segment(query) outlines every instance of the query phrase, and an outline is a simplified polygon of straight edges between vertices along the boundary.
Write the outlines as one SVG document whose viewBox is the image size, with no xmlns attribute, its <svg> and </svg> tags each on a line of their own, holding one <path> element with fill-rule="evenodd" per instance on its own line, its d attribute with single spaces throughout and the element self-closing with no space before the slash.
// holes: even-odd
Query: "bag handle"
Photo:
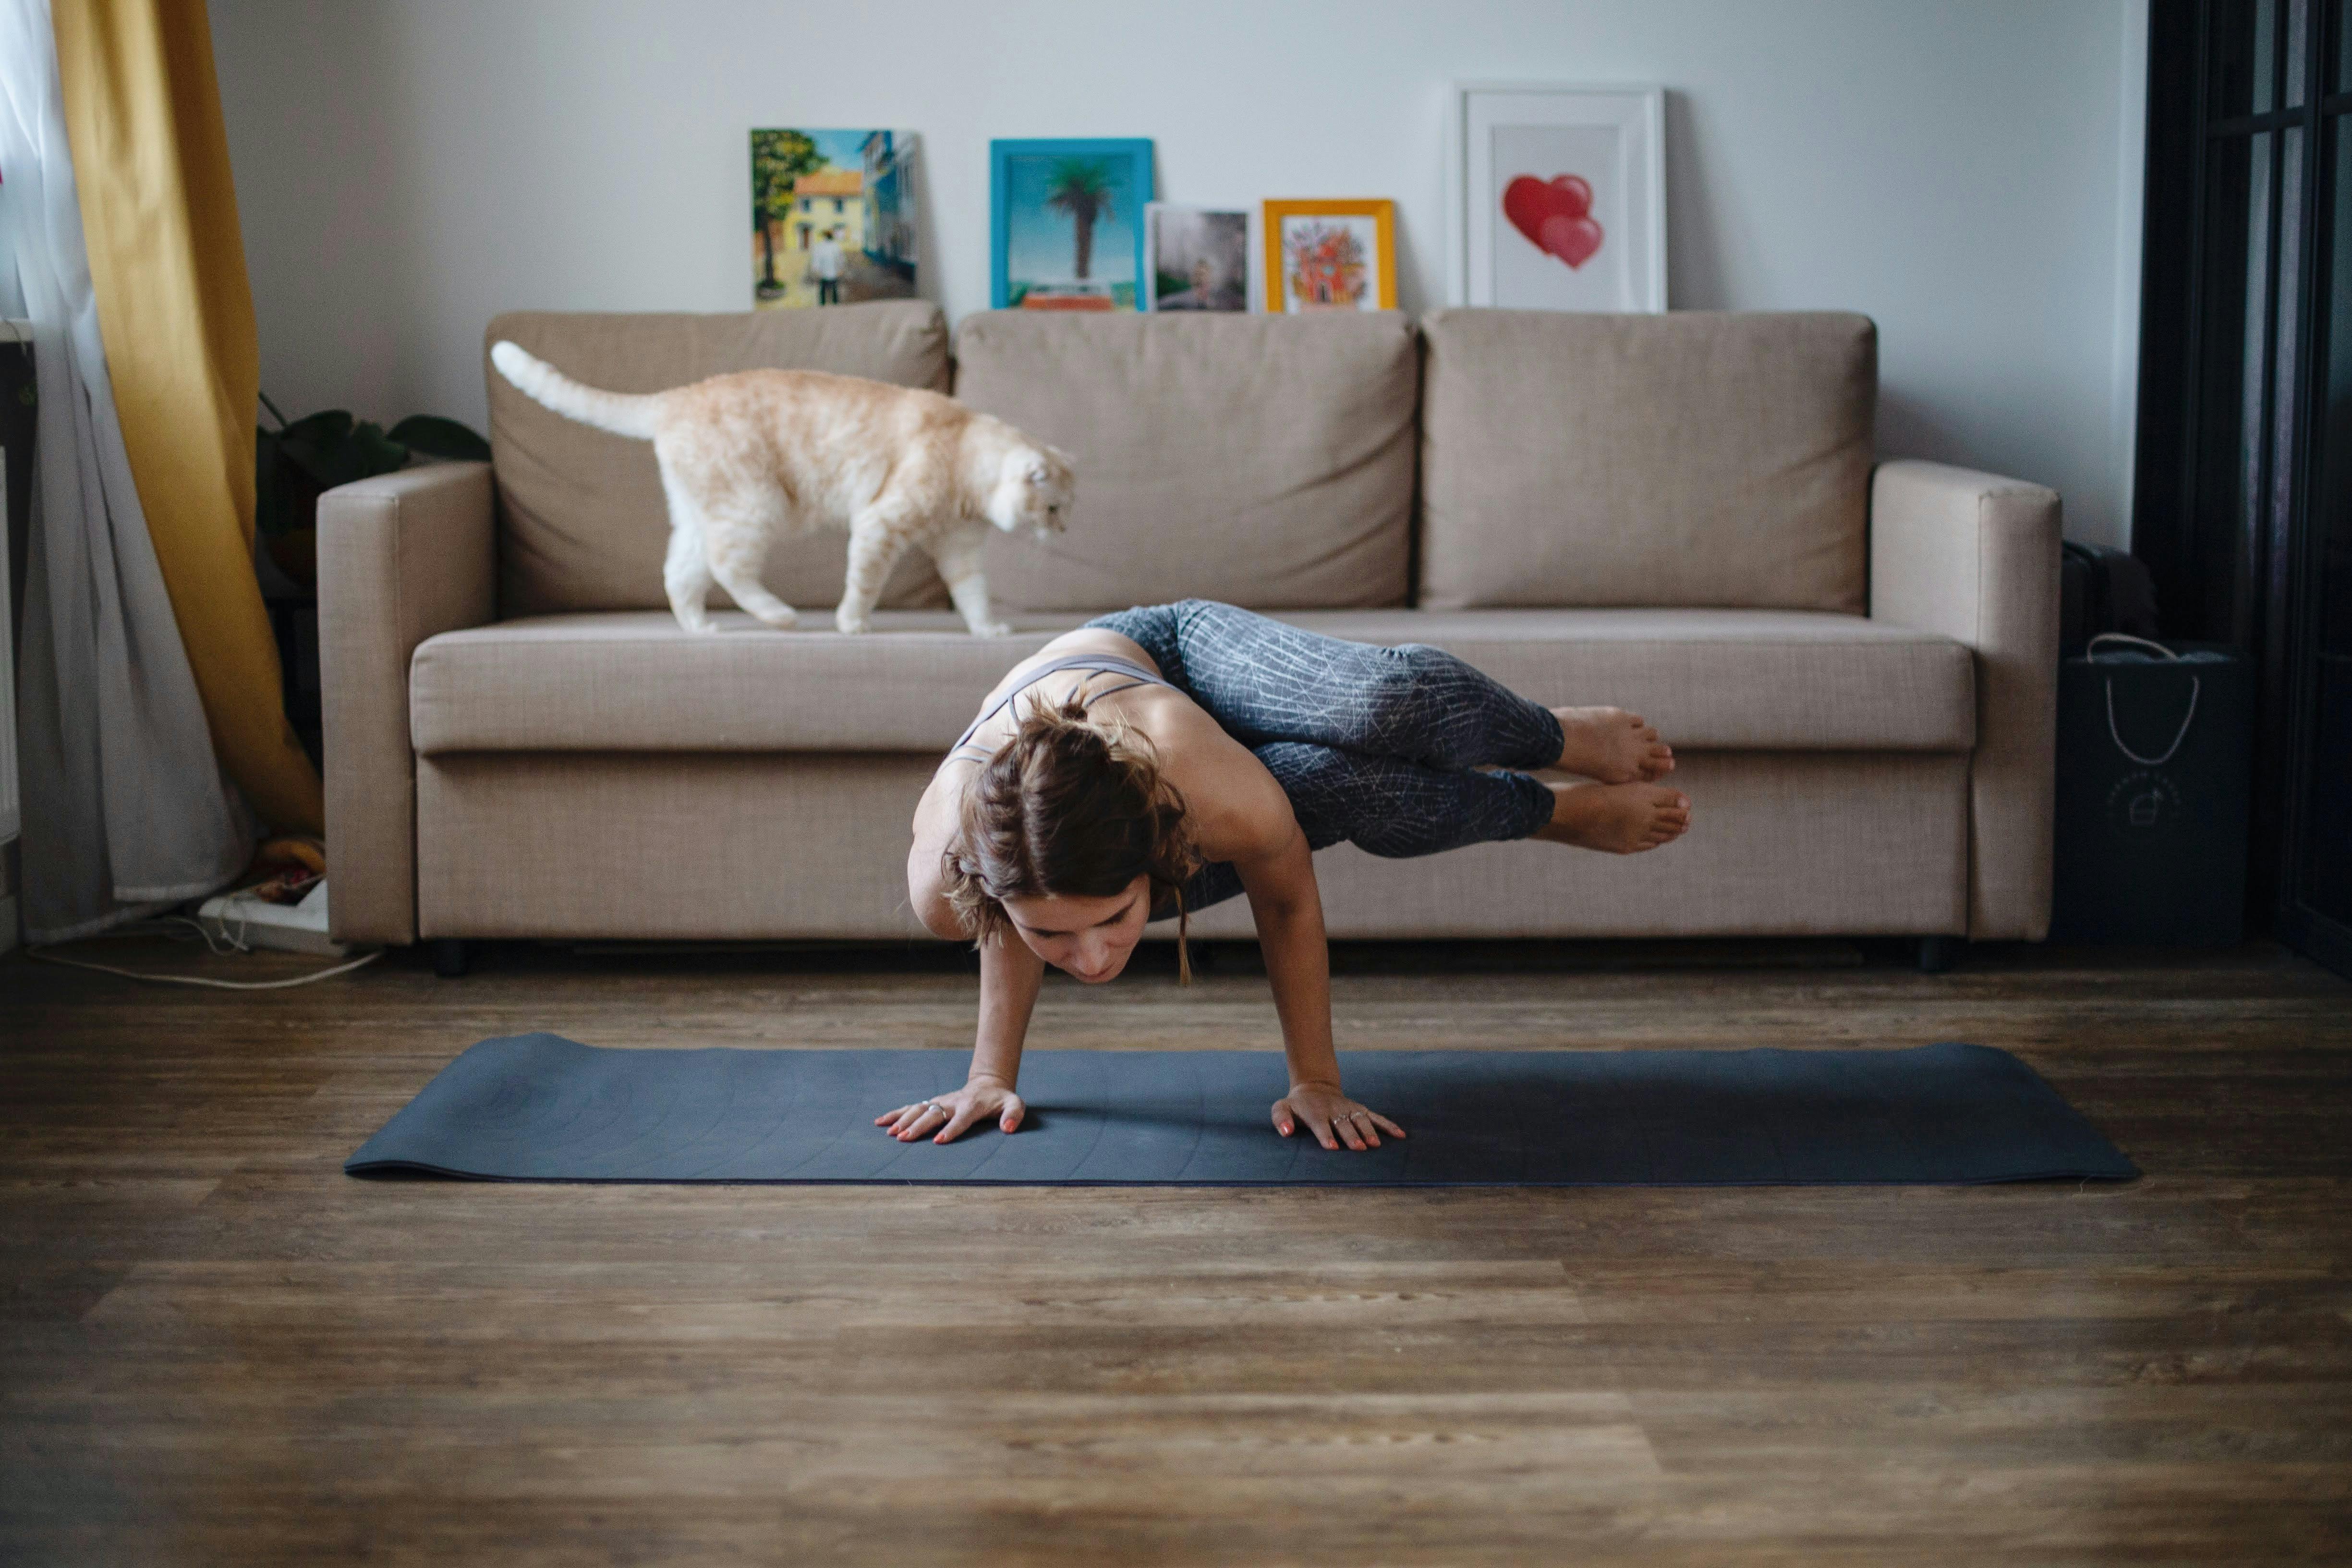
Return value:
<svg viewBox="0 0 2352 1568">
<path fill-rule="evenodd" d="M 2111 677 L 2105 682 L 2107 721 L 2112 741 L 2120 752 L 2133 762 L 2146 767 L 2158 767 L 2170 760 L 2184 742 L 2193 722 L 2201 689 L 2201 679 L 2192 676 L 2189 708 L 2172 742 L 2160 754 L 2151 758 L 2137 752 L 2121 736 L 2114 708 L 2114 683 Z M 2178 662 L 2180 656 L 2163 645 L 2126 634 L 2109 633 L 2095 637 L 2085 648 L 2085 658 L 2100 641 L 2112 640 L 2146 647 L 2164 655 L 2168 660 Z"/>
<path fill-rule="evenodd" d="M 2132 645 L 2156 652 L 2168 661 L 2179 662 L 2181 657 L 2176 651 L 2158 642 L 2131 635 L 2116 632 L 2108 632 L 2096 635 L 2090 638 L 2084 648 L 2084 658 L 2089 658 L 2100 644 L 2106 642 L 2116 642 Z"/>
<path fill-rule="evenodd" d="M 2169 761 L 2184 742 L 2192 724 L 2201 689 L 2201 679 L 2192 676 L 2190 700 L 2174 741 L 2158 757 L 2145 757 L 2132 749 L 2122 738 L 2115 715 L 2112 678 L 2105 682 L 2107 718 L 2111 737 L 2118 750 L 2130 760 L 2145 767 L 2158 767 Z M 2084 656 L 2087 660 L 2102 642 L 2117 642 L 2153 650 L 2170 662 L 2179 662 L 2181 655 L 2161 643 L 2126 634 L 2111 632 L 2095 635 L 2085 646 Z"/>
<path fill-rule="evenodd" d="M 2147 767 L 2158 767 L 2169 761 L 2183 742 L 2191 726 L 2196 712 L 2201 684 L 2200 678 L 2192 677 L 2191 693 L 2188 709 L 2173 742 L 2157 757 L 2145 757 L 2134 751 L 2121 737 L 2115 715 L 2112 679 L 2105 683 L 2107 717 L 2111 736 L 2118 750 L 2134 762 Z"/>
</svg>

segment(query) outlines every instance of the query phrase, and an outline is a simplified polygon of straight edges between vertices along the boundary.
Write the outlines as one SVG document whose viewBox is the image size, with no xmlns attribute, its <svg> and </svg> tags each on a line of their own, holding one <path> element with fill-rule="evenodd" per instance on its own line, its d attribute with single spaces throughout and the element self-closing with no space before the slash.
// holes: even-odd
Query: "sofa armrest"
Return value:
<svg viewBox="0 0 2352 1568">
<path fill-rule="evenodd" d="M 415 765 L 410 731 L 409 669 L 415 646 L 440 632 L 486 624 L 495 614 L 492 480 L 488 463 L 429 464 L 340 487 L 322 495 L 318 507 L 318 592 L 331 934 L 339 941 L 404 944 L 415 941 Z"/>
<path fill-rule="evenodd" d="M 2061 537 L 2061 499 L 2046 487 L 1929 462 L 1902 459 L 1881 464 L 1873 476 L 1870 525 L 1870 616 L 1952 637 L 1975 653 L 1977 734 L 1971 769 L 1969 938 L 2040 940 L 2047 934 L 2051 903 Z"/>
</svg>

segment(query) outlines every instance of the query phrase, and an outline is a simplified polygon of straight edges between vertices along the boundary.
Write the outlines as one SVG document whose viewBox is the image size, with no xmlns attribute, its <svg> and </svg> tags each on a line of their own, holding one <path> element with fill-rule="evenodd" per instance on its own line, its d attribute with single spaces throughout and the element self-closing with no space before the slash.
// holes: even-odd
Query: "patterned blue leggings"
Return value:
<svg viewBox="0 0 2352 1568">
<path fill-rule="evenodd" d="M 1126 636 L 1145 648 L 1166 678 L 1256 755 L 1284 789 L 1312 850 L 1346 841 L 1389 858 L 1426 855 L 1480 842 L 1524 838 L 1550 821 L 1552 792 L 1524 772 L 1473 770 L 1549 767 L 1560 755 L 1564 737 L 1554 715 L 1448 653 L 1421 644 L 1382 647 L 1313 634 L 1219 602 L 1188 600 L 1104 615 L 1086 624 Z M 1198 910 L 1243 890 L 1230 862 L 1206 865 L 1185 888 L 1185 908 Z"/>
</svg>

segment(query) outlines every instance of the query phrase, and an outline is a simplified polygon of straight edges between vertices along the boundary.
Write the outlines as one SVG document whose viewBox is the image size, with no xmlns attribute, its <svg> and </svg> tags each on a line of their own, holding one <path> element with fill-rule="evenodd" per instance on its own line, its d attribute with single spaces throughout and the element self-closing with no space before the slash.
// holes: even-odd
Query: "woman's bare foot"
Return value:
<svg viewBox="0 0 2352 1568">
<path fill-rule="evenodd" d="M 1608 784 L 1655 781 L 1674 769 L 1673 752 L 1642 717 L 1615 707 L 1562 707 L 1550 710 L 1562 729 L 1564 745 L 1556 767 Z"/>
<path fill-rule="evenodd" d="M 1682 792 L 1649 784 L 1626 783 L 1609 784 L 1553 784 L 1554 812 L 1551 821 L 1533 836 L 1538 838 L 1612 853 L 1629 854 L 1653 849 L 1681 836 L 1690 825 L 1690 801 Z"/>
</svg>

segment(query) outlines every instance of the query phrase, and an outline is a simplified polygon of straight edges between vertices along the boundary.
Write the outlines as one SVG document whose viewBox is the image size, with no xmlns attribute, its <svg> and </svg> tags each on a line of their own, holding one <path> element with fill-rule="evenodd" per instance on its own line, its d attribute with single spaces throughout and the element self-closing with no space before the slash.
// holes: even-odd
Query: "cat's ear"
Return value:
<svg viewBox="0 0 2352 1568">
<path fill-rule="evenodd" d="M 1032 450 L 1032 458 L 1027 470 L 1027 481 L 1034 486 L 1043 486 L 1055 482 L 1057 474 L 1065 479 L 1072 473 L 1075 464 L 1067 454 L 1049 445 L 1039 443 Z"/>
</svg>

